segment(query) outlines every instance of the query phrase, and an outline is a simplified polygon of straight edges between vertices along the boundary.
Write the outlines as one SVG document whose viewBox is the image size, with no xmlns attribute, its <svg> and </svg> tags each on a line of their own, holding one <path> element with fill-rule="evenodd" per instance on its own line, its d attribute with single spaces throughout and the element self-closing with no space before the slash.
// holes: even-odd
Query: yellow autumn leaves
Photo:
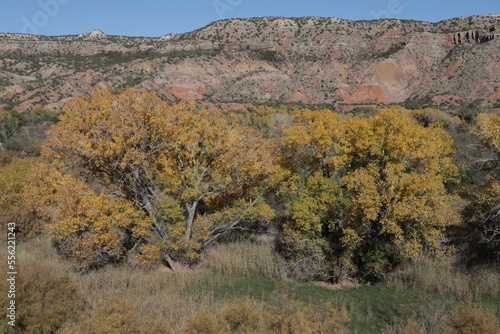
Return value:
<svg viewBox="0 0 500 334">
<path fill-rule="evenodd" d="M 291 225 L 305 234 L 316 230 L 316 237 L 334 240 L 333 247 L 339 257 L 350 265 L 358 256 L 362 257 L 385 244 L 400 256 L 416 258 L 425 250 L 439 252 L 441 233 L 444 227 L 458 222 L 459 218 L 445 189 L 445 183 L 452 180 L 457 174 L 457 169 L 452 160 L 454 149 L 452 139 L 446 131 L 439 127 L 424 127 L 418 124 L 411 112 L 397 107 L 379 111 L 374 117 L 342 117 L 330 111 L 307 111 L 294 117 L 294 125 L 287 130 L 284 140 L 289 150 L 288 157 L 297 174 L 308 175 L 304 190 L 291 205 Z M 327 184 L 333 177 L 341 182 L 336 195 L 346 197 L 345 203 L 337 202 L 336 207 L 332 198 L 323 198 L 317 195 L 307 196 L 313 188 L 310 181 L 313 177 L 317 184 Z M 324 203 L 329 209 L 323 208 L 317 203 Z M 336 191 L 329 190 L 330 195 Z"/>
<path fill-rule="evenodd" d="M 456 177 L 457 169 L 452 160 L 454 148 L 450 135 L 437 122 L 424 127 L 415 118 L 430 111 L 409 111 L 399 107 L 387 108 L 370 117 L 347 117 L 328 110 L 294 110 L 290 114 L 263 106 L 250 119 L 256 129 L 244 125 L 237 116 L 183 102 L 173 107 L 150 92 L 129 89 L 115 95 L 105 90 L 95 90 L 90 97 L 77 98 L 66 106 L 58 124 L 54 126 L 43 150 L 48 165 L 40 165 L 30 174 L 27 190 L 28 198 L 50 236 L 59 243 L 59 247 L 77 266 L 84 269 L 131 255 L 138 263 L 155 262 L 161 257 L 168 262 L 182 261 L 191 262 L 198 259 L 205 246 L 225 233 L 275 221 L 282 232 L 283 248 L 301 250 L 289 252 L 291 257 L 311 256 L 317 259 L 320 253 L 327 266 L 359 267 L 376 274 L 387 270 L 404 258 L 416 258 L 425 251 L 439 253 L 442 229 L 460 220 L 444 185 Z M 485 120 L 484 131 L 496 132 Z M 490 145 L 496 145 L 493 134 Z"/>
<path fill-rule="evenodd" d="M 273 161 L 277 150 L 269 141 L 259 136 L 255 130 L 238 124 L 218 111 L 211 111 L 185 102 L 172 106 L 151 93 L 143 90 L 128 89 L 115 95 L 105 90 L 95 90 L 90 97 L 81 97 L 67 104 L 58 124 L 54 126 L 42 152 L 51 164 L 47 171 L 32 176 L 30 186 L 35 207 L 45 203 L 46 211 L 40 210 L 40 216 L 49 216 L 46 220 L 53 229 L 51 234 L 61 243 L 67 241 L 60 236 L 73 237 L 82 241 L 68 243 L 68 256 L 81 267 L 86 258 L 120 258 L 127 252 L 139 252 L 140 259 L 153 258 L 152 254 L 162 254 L 167 262 L 180 261 L 190 262 L 198 258 L 204 243 L 230 229 L 238 228 L 247 221 L 261 217 L 272 218 L 274 211 L 260 198 L 271 186 L 272 176 L 281 168 Z M 118 218 L 109 203 L 115 203 L 119 199 L 137 211 L 129 211 L 131 219 Z M 136 224 L 148 232 L 136 233 Z"/>
<path fill-rule="evenodd" d="M 123 259 L 126 253 L 125 244 L 149 234 L 148 230 L 150 223 L 149 218 L 142 212 L 134 208 L 131 202 L 119 197 L 112 197 L 103 193 L 97 194 L 82 181 L 48 166 L 40 163 L 28 176 L 31 181 L 26 188 L 26 201 L 36 212 L 38 218 L 44 227 L 44 233 L 56 242 L 60 251 L 67 256 L 69 260 L 81 270 L 87 270 L 102 263 Z"/>
</svg>

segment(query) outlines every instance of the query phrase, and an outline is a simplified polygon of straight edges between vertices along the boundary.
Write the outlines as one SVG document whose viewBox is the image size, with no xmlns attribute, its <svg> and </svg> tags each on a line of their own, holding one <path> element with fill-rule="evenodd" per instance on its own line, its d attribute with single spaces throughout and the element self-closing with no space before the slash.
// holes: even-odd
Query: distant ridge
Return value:
<svg viewBox="0 0 500 334">
<path fill-rule="evenodd" d="M 472 101 L 480 101 L 494 105 L 500 101 L 500 14 L 457 18 L 433 23 L 407 20 L 387 19 L 368 21 L 352 21 L 335 18 L 308 17 L 300 18 L 272 17 L 216 21 L 192 32 L 154 37 L 132 37 L 108 35 L 99 30 L 78 35 L 62 36 L 44 36 L 17 34 L 0 34 L 0 105 L 5 108 L 14 108 L 21 111 L 39 104 L 58 110 L 69 98 L 90 92 L 96 86 L 115 90 L 128 86 L 145 87 L 170 100 L 187 99 L 213 104 L 245 105 L 257 103 L 331 105 L 339 107 L 347 105 L 382 105 L 396 103 L 411 105 L 434 105 L 444 107 Z"/>
</svg>

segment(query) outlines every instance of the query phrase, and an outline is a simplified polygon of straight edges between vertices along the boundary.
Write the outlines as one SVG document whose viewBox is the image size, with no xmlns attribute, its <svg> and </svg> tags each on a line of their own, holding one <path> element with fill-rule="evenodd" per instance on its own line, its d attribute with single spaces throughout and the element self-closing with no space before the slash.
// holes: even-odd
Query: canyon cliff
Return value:
<svg viewBox="0 0 500 334">
<path fill-rule="evenodd" d="M 451 105 L 479 100 L 494 102 L 500 99 L 500 15 L 457 18 L 436 23 L 391 19 L 368 21 L 351 21 L 334 18 L 305 17 L 301 18 L 274 17 L 217 21 L 192 32 L 154 37 L 109 36 L 100 31 L 70 36 L 43 36 L 19 34 L 0 34 L 0 106 L 22 111 L 39 104 L 58 111 L 69 98 L 90 92 L 95 86 L 115 90 L 129 86 L 147 88 L 172 101 L 184 99 L 227 105 L 263 103 L 281 104 L 346 105 L 426 104 Z"/>
</svg>

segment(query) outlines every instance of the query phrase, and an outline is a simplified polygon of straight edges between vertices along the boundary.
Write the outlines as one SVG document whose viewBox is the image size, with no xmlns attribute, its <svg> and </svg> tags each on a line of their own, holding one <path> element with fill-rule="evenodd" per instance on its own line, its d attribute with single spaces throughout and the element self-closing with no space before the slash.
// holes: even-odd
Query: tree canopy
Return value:
<svg viewBox="0 0 500 334">
<path fill-rule="evenodd" d="M 161 100 L 152 93 L 134 89 L 128 89 L 115 95 L 105 90 L 96 90 L 88 97 L 81 97 L 66 105 L 59 123 L 54 126 L 44 146 L 44 155 L 51 160 L 51 166 L 56 172 L 35 176 L 31 188 L 41 188 L 37 182 L 44 179 L 45 184 L 58 184 L 66 182 L 76 189 L 69 192 L 79 204 L 88 201 L 88 209 L 99 210 L 96 202 L 105 203 L 105 199 L 122 198 L 147 215 L 151 233 L 147 235 L 141 234 L 135 244 L 127 247 L 132 250 L 148 249 L 157 253 L 161 251 L 167 261 L 178 260 L 188 261 L 196 259 L 205 243 L 230 229 L 240 228 L 247 222 L 257 219 L 263 221 L 271 219 L 274 214 L 273 209 L 266 204 L 262 196 L 273 183 L 279 169 L 275 163 L 276 148 L 271 141 L 264 139 L 254 130 L 239 125 L 218 111 L 211 111 L 185 102 L 172 106 Z M 51 222 L 60 230 L 68 226 L 64 219 L 55 214 L 67 204 L 62 201 L 50 201 Z M 99 225 L 103 215 L 99 214 L 94 219 Z M 39 192 L 40 197 L 49 196 L 52 192 Z M 84 189 L 82 181 L 87 181 L 89 189 Z M 103 216 L 109 216 L 109 208 L 100 208 L 107 213 Z"/>
<path fill-rule="evenodd" d="M 440 255 L 442 251 L 443 229 L 461 220 L 445 185 L 456 180 L 458 168 L 453 164 L 454 143 L 447 129 L 457 127 L 460 121 L 437 110 L 408 111 L 400 107 L 393 107 L 360 115 L 344 115 L 328 110 L 275 109 L 263 106 L 250 116 L 207 109 L 185 101 L 173 106 L 147 90 L 128 89 L 116 94 L 97 88 L 90 96 L 77 98 L 66 105 L 58 123 L 53 126 L 43 148 L 46 164 L 39 165 L 30 173 L 26 189 L 27 199 L 38 216 L 45 230 L 69 259 L 83 271 L 107 262 L 129 258 L 139 265 L 163 261 L 172 266 L 179 262 L 190 263 L 197 261 L 205 247 L 230 231 L 250 231 L 273 223 L 280 231 L 279 246 L 283 254 L 305 274 L 309 271 L 337 277 L 356 272 L 366 276 L 377 277 L 400 263 L 428 254 Z M 481 114 L 476 125 L 488 146 L 495 147 L 495 132 Z"/>
<path fill-rule="evenodd" d="M 306 190 L 295 196 L 292 206 L 289 226 L 310 240 L 312 231 L 316 238 L 324 239 L 322 247 L 336 266 L 357 267 L 365 272 L 377 274 L 386 271 L 405 258 L 416 258 L 424 251 L 439 251 L 442 228 L 459 221 L 458 215 L 445 188 L 445 183 L 453 179 L 458 170 L 452 161 L 453 141 L 446 131 L 439 127 L 422 127 L 409 112 L 401 108 L 392 108 L 379 111 L 375 116 L 343 118 L 330 111 L 307 111 L 295 116 L 293 125 L 285 132 L 284 144 L 288 150 L 289 164 L 302 181 Z M 320 191 L 310 191 L 319 187 Z"/>
</svg>

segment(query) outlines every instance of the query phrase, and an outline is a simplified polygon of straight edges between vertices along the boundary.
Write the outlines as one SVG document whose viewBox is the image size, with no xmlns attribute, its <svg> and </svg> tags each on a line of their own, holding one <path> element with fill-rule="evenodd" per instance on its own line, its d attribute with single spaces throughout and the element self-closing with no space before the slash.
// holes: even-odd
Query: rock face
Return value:
<svg viewBox="0 0 500 334">
<path fill-rule="evenodd" d="M 487 31 L 481 30 L 469 30 L 464 32 L 460 32 L 453 34 L 453 44 L 477 43 L 483 43 L 491 41 L 496 38 L 500 37 L 500 33 L 495 26 L 491 26 Z"/>
<path fill-rule="evenodd" d="M 170 100 L 185 99 L 224 104 L 279 103 L 334 104 L 448 103 L 478 100 L 498 100 L 500 88 L 500 15 L 458 18 L 435 23 L 389 19 L 373 21 L 350 21 L 333 18 L 286 18 L 234 19 L 215 22 L 195 31 L 183 34 L 171 34 L 156 38 L 109 36 L 98 30 L 82 35 L 52 37 L 16 34 L 0 34 L 0 106 L 24 110 L 38 103 L 56 110 L 74 96 L 88 93 L 95 87 L 118 89 L 128 86 L 145 87 Z"/>
<path fill-rule="evenodd" d="M 78 35 L 79 38 L 86 40 L 103 39 L 107 37 L 106 33 L 105 35 L 101 30 L 96 29 L 95 31 L 94 29 L 91 33 L 87 33 Z"/>
</svg>

